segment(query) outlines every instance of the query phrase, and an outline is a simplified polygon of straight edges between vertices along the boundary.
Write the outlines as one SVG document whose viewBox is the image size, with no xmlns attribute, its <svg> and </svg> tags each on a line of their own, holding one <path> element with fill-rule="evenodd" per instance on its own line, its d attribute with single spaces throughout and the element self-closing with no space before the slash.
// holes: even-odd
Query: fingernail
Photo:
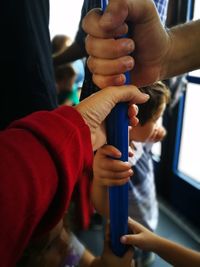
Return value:
<svg viewBox="0 0 200 267">
<path fill-rule="evenodd" d="M 142 93 L 145 99 L 147 100 L 151 97 L 147 94 L 145 93 Z"/>
<path fill-rule="evenodd" d="M 135 104 L 133 104 L 133 105 L 135 109 L 137 115 L 139 111 L 139 110 L 138 106 Z"/>
<path fill-rule="evenodd" d="M 121 44 L 124 49 L 129 53 L 133 51 L 134 50 L 134 46 L 132 41 L 130 40 L 126 41 L 128 40 L 125 41 L 121 43 L 123 44 Z"/>
<path fill-rule="evenodd" d="M 116 85 L 120 84 L 120 85 L 125 83 L 126 79 L 125 75 L 123 74 L 120 75 L 115 78 Z"/>
<path fill-rule="evenodd" d="M 112 14 L 110 12 L 106 11 L 105 11 L 101 19 L 100 23 L 107 24 L 111 24 L 113 20 Z"/>
<path fill-rule="evenodd" d="M 130 170 L 129 171 L 130 176 L 134 175 L 133 174 L 133 170 L 132 169 Z"/>
<path fill-rule="evenodd" d="M 125 62 L 124 62 L 127 70 L 131 70 L 133 67 L 133 63 L 134 65 L 133 60 L 133 59 L 129 57 L 129 59 L 126 59 Z"/>
</svg>

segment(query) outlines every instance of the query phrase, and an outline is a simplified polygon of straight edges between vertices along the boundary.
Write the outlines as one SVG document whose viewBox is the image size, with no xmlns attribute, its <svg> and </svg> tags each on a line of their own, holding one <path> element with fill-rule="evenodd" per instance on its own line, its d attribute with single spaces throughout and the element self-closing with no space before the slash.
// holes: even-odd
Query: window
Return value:
<svg viewBox="0 0 200 267">
<path fill-rule="evenodd" d="M 49 24 L 51 39 L 57 34 L 64 34 L 68 36 L 73 40 L 77 31 L 81 13 L 82 3 L 83 5 L 83 0 L 67 1 L 69 0 L 50 0 L 50 26 Z"/>
<path fill-rule="evenodd" d="M 200 169 L 199 165 L 200 163 L 199 159 L 200 159 L 199 153 L 200 149 L 200 128 L 199 124 L 200 104 L 199 100 L 200 98 L 200 70 L 192 71 L 188 76 L 188 84 L 184 100 L 181 100 L 183 103 L 180 109 L 179 120 L 182 115 L 182 129 L 180 130 L 181 127 L 180 122 L 178 127 L 177 146 L 178 155 L 175 156 L 176 160 L 175 165 L 175 169 L 178 173 L 178 176 L 182 178 L 195 187 L 200 189 Z M 193 19 L 195 20 L 199 18 L 200 1 L 194 1 L 194 8 Z M 178 143 L 180 138 L 180 145 Z"/>
<path fill-rule="evenodd" d="M 200 84 L 189 82 L 185 98 L 184 108 L 184 112 L 181 137 L 179 154 L 178 165 L 178 170 L 180 173 L 179 175 L 195 186 L 200 188 L 200 169 L 199 165 L 200 135 L 199 119 L 200 109 L 199 101 L 200 97 Z"/>
</svg>

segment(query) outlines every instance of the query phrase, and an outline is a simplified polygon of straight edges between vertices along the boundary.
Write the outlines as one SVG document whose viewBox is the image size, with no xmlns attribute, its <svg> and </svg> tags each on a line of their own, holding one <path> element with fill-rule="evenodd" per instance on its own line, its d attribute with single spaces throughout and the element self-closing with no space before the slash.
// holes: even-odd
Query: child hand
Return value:
<svg viewBox="0 0 200 267">
<path fill-rule="evenodd" d="M 153 251 L 156 239 L 157 236 L 152 232 L 143 226 L 139 223 L 130 218 L 129 217 L 128 222 L 129 228 L 133 234 L 125 235 L 121 237 L 121 241 L 123 244 L 132 245 L 137 247 L 143 250 L 148 251 Z"/>
<path fill-rule="evenodd" d="M 135 267 L 134 261 L 133 258 L 133 250 L 131 249 L 128 250 L 123 257 L 118 257 L 115 255 L 114 255 L 109 246 L 110 242 L 110 228 L 108 222 L 106 225 L 105 237 L 104 246 L 103 252 L 101 256 L 98 260 L 99 265 L 97 266 L 110 267 Z"/>
<path fill-rule="evenodd" d="M 162 141 L 166 135 L 166 131 L 164 127 L 162 126 L 157 126 L 159 127 L 155 128 L 152 134 L 149 138 L 148 141 L 151 142 L 155 143 L 156 142 Z"/>
<path fill-rule="evenodd" d="M 116 160 L 121 157 L 121 153 L 118 149 L 113 146 L 109 145 L 105 145 L 99 149 L 98 150 L 95 155 L 94 160 L 93 167 L 94 175 L 94 179 L 99 185 L 106 186 L 117 186 L 125 184 L 131 178 L 129 177 L 133 175 L 133 172 L 131 168 L 131 166 L 128 162 L 124 162 L 120 160 Z"/>
</svg>

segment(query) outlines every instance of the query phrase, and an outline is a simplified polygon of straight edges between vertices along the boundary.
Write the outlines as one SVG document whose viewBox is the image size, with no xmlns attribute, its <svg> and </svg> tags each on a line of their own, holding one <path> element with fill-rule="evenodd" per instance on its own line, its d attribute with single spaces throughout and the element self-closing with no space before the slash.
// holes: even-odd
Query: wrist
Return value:
<svg viewBox="0 0 200 267">
<path fill-rule="evenodd" d="M 154 253 L 159 254 L 160 251 L 163 243 L 165 239 L 160 236 L 155 235 L 154 240 L 150 243 L 152 243 L 152 247 L 151 249 Z"/>
</svg>

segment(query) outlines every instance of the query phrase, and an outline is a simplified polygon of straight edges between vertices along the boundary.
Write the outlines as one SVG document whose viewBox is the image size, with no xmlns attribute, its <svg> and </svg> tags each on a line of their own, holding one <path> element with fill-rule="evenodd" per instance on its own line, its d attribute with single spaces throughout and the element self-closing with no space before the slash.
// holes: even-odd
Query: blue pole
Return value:
<svg viewBox="0 0 200 267">
<path fill-rule="evenodd" d="M 127 250 L 127 247 L 120 242 L 120 237 L 123 235 L 128 233 L 128 182 L 124 185 L 120 186 L 113 186 L 109 188 L 109 195 L 110 217 L 110 225 L 111 247 L 112 251 L 118 256 L 122 257 Z M 109 115 L 106 122 L 107 134 L 107 138 L 108 144 L 113 145 L 121 151 L 122 155 L 120 159 L 123 161 L 128 161 L 128 147 L 129 143 L 128 136 L 128 107 L 127 103 L 118 103 Z M 125 72 L 126 78 L 126 84 L 130 84 L 130 74 Z M 102 6 L 103 12 L 107 5 L 107 0 L 102 0 Z"/>
</svg>

